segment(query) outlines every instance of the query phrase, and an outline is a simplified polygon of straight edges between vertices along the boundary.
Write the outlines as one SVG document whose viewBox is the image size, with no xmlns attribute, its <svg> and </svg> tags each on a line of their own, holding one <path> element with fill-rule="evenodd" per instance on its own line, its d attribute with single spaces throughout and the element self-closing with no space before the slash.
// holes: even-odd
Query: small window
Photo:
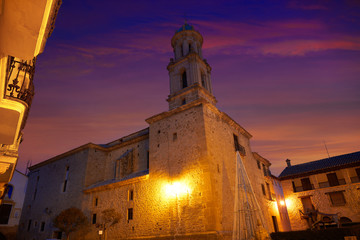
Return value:
<svg viewBox="0 0 360 240">
<path fill-rule="evenodd" d="M 149 151 L 147 151 L 146 157 L 147 165 L 147 169 L 149 169 Z"/>
<path fill-rule="evenodd" d="M 270 187 L 269 183 L 266 183 L 267 190 L 268 194 L 268 199 L 272 200 L 271 194 Z"/>
<path fill-rule="evenodd" d="M 338 192 L 334 192 L 326 193 L 329 195 L 331 203 L 332 203 L 332 206 L 342 206 L 346 204 L 345 198 L 343 192 L 341 191 L 336 191 Z"/>
<path fill-rule="evenodd" d="M 41 222 L 40 232 L 41 231 L 42 233 L 45 229 L 45 222 Z"/>
<path fill-rule="evenodd" d="M 35 183 L 35 188 L 33 198 L 34 201 L 36 199 L 37 191 L 39 180 L 39 178 L 41 177 L 37 176 L 36 185 Z"/>
<path fill-rule="evenodd" d="M 98 206 L 98 197 L 95 197 L 94 200 L 94 205 L 95 207 Z"/>
<path fill-rule="evenodd" d="M 177 133 L 173 133 L 173 141 L 177 140 Z"/>
<path fill-rule="evenodd" d="M 31 218 L 28 222 L 27 232 L 28 231 L 29 232 L 31 228 L 32 221 Z"/>
<path fill-rule="evenodd" d="M 186 72 L 185 70 L 182 74 L 181 78 L 182 82 L 182 88 L 184 88 L 188 87 L 188 85 Z"/>
<path fill-rule="evenodd" d="M 240 149 L 239 145 L 238 136 L 234 134 L 233 135 L 234 141 L 234 145 L 235 151 L 239 151 L 239 147 Z"/>
<path fill-rule="evenodd" d="M 267 176 L 267 170 L 265 165 L 263 164 L 262 163 L 263 171 L 264 176 Z"/>
<path fill-rule="evenodd" d="M 260 161 L 257 161 L 257 165 L 258 169 L 261 169 L 261 166 Z"/>
<path fill-rule="evenodd" d="M 1 204 L 0 207 L 0 224 L 8 224 L 8 222 L 12 208 L 12 205 L 10 204 Z"/>
<path fill-rule="evenodd" d="M 6 191 L 7 189 L 7 194 L 6 194 L 9 199 L 11 199 L 13 191 L 13 186 L 12 185 L 8 185 Z"/>
<path fill-rule="evenodd" d="M 69 172 L 69 166 L 66 167 L 66 172 L 64 181 L 63 186 L 63 192 L 66 192 L 68 182 Z"/>
<path fill-rule="evenodd" d="M 205 74 L 202 73 L 201 76 L 201 82 L 202 88 L 203 86 L 206 90 L 207 89 L 206 84 L 206 78 Z"/>
<path fill-rule="evenodd" d="M 293 192 L 297 192 L 296 185 L 295 187 L 295 183 L 296 182 L 292 181 Z"/>
<path fill-rule="evenodd" d="M 96 216 L 97 218 L 96 214 L 93 214 L 92 219 L 92 224 L 96 224 Z"/>
<path fill-rule="evenodd" d="M 312 188 L 313 190 L 312 185 L 309 178 L 302 178 L 301 180 L 303 191 L 312 190 Z"/>
<path fill-rule="evenodd" d="M 133 201 L 134 195 L 134 191 L 133 190 L 129 190 L 128 195 L 128 199 L 129 201 Z"/>
<path fill-rule="evenodd" d="M 358 177 L 360 178 L 360 168 L 356 168 L 355 170 Z"/>
<path fill-rule="evenodd" d="M 328 181 L 330 186 L 338 186 L 339 184 L 339 183 L 336 173 L 331 173 L 327 174 Z"/>
<path fill-rule="evenodd" d="M 266 193 L 264 184 L 261 184 L 262 190 L 263 195 L 266 196 Z"/>
<path fill-rule="evenodd" d="M 186 98 L 182 99 L 182 103 L 180 104 L 185 105 L 186 103 L 186 99 L 184 99 Z"/>
<path fill-rule="evenodd" d="M 275 232 L 279 232 L 279 229 L 277 220 L 276 216 L 272 216 L 273 225 L 274 229 Z"/>
<path fill-rule="evenodd" d="M 133 218 L 133 208 L 129 208 L 128 211 L 128 220 L 132 220 Z"/>
</svg>

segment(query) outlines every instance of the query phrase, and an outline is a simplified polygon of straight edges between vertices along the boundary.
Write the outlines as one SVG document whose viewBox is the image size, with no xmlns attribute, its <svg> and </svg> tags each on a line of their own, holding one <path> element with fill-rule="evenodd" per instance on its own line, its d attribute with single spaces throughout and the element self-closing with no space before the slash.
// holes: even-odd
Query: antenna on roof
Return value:
<svg viewBox="0 0 360 240">
<path fill-rule="evenodd" d="M 324 140 L 323 141 L 324 145 L 328 156 L 329 159 L 330 157 L 327 146 Z"/>
</svg>

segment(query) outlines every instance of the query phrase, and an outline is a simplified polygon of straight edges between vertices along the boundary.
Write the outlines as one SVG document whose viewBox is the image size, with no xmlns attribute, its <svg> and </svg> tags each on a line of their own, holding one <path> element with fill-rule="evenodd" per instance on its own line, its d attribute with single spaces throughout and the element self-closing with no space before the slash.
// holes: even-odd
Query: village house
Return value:
<svg viewBox="0 0 360 240">
<path fill-rule="evenodd" d="M 15 169 L 12 179 L 8 184 L 6 193 L 0 206 L 0 236 L 4 236 L 8 240 L 14 240 L 16 236 L 17 231 L 20 220 L 20 216 L 21 214 L 24 201 L 27 184 L 28 177 Z"/>
<path fill-rule="evenodd" d="M 304 213 L 311 212 L 316 210 L 322 213 L 333 214 L 337 214 L 341 223 L 356 222 L 360 222 L 360 152 L 356 152 L 332 157 L 324 159 L 291 166 L 290 160 L 287 160 L 287 166 L 279 176 L 283 189 L 290 220 L 292 230 L 303 230 L 309 228 L 306 218 L 304 218 Z M 324 216 L 324 223 L 331 220 L 329 216 Z"/>
</svg>

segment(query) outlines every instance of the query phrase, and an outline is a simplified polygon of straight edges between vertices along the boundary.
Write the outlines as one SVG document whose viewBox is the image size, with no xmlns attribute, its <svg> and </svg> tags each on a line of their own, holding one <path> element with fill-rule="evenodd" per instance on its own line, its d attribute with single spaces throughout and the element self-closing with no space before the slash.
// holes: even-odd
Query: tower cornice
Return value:
<svg viewBox="0 0 360 240">
<path fill-rule="evenodd" d="M 169 95 L 167 101 L 169 102 L 175 99 L 176 98 L 181 98 L 181 97 L 186 95 L 193 91 L 198 91 L 202 94 L 206 96 L 213 104 L 216 104 L 217 102 L 216 98 L 207 90 L 199 85 L 200 84 L 196 83 L 192 85 L 177 92 L 173 94 Z"/>
<path fill-rule="evenodd" d="M 194 30 L 184 30 L 176 33 L 171 40 L 171 44 L 173 48 L 175 47 L 176 43 L 179 39 L 184 37 L 185 36 L 193 36 L 199 38 L 201 46 L 203 43 L 203 38 L 201 34 L 198 31 Z"/>
<path fill-rule="evenodd" d="M 206 59 L 202 59 L 197 53 L 193 52 L 192 52 L 188 54 L 180 59 L 179 59 L 175 61 L 173 60 L 175 59 L 171 58 L 169 63 L 167 67 L 168 72 L 169 71 L 172 71 L 174 67 L 175 67 L 180 64 L 187 61 L 191 61 L 196 60 L 203 64 L 210 73 L 212 69 L 210 65 L 208 64 Z"/>
</svg>

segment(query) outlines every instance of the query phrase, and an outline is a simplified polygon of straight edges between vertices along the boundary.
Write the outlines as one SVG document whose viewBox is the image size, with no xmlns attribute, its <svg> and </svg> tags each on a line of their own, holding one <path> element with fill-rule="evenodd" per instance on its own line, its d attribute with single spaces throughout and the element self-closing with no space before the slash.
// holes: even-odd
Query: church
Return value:
<svg viewBox="0 0 360 240">
<path fill-rule="evenodd" d="M 29 180 L 19 227 L 18 239 L 66 239 L 63 233 L 53 226 L 52 220 L 63 210 L 72 207 L 80 208 L 89 220 L 90 228 L 85 232 L 73 232 L 71 239 L 233 239 L 233 234 L 245 234 L 251 224 L 236 223 L 242 208 L 257 213 L 256 225 L 260 225 L 264 234 L 279 231 L 290 231 L 290 226 L 281 186 L 279 180 L 269 172 L 270 162 L 259 154 L 252 152 L 250 144 L 251 134 L 225 113 L 220 111 L 216 106 L 217 99 L 213 95 L 210 64 L 203 58 L 202 48 L 203 36 L 189 24 L 184 24 L 170 40 L 174 53 L 167 67 L 169 73 L 170 89 L 168 98 L 169 110 L 145 119 L 149 127 L 106 144 L 97 144 L 89 143 L 30 167 Z M 240 184 L 245 179 L 248 183 L 249 188 L 242 192 L 256 201 L 255 206 L 250 206 L 245 198 L 237 198 Z M 110 211 L 119 217 L 112 224 L 106 225 L 104 213 Z M 241 163 L 243 176 L 239 178 L 237 161 Z"/>
</svg>

